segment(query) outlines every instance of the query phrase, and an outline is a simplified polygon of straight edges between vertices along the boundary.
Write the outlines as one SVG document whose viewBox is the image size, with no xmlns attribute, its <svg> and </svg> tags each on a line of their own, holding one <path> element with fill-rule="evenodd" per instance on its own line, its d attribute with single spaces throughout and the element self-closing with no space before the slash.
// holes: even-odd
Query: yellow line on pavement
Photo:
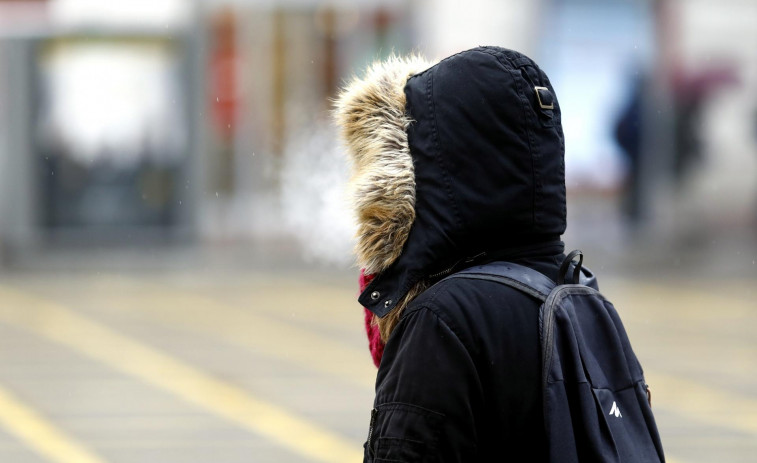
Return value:
<svg viewBox="0 0 757 463">
<path fill-rule="evenodd" d="M 210 412 L 234 422 L 246 429 L 261 435 L 310 460 L 333 463 L 358 462 L 363 458 L 359 446 L 339 436 L 266 401 L 255 398 L 243 389 L 212 377 L 192 366 L 83 316 L 63 306 L 0 286 L 0 299 L 5 302 L 0 309 L 0 320 L 57 342 L 86 356 L 106 364 L 113 369 L 138 378 L 154 386 L 167 391 Z"/>
<path fill-rule="evenodd" d="M 312 370 L 335 376 L 344 381 L 372 390 L 375 384 L 376 369 L 371 360 L 367 344 L 359 349 L 334 340 L 316 332 L 264 316 L 258 315 L 252 310 L 244 310 L 231 304 L 196 294 L 190 294 L 167 287 L 152 290 L 148 287 L 134 297 L 139 300 L 114 300 L 102 301 L 109 307 L 117 307 L 121 310 L 127 310 L 132 314 L 136 311 L 146 314 L 151 322 L 156 322 L 218 337 L 229 343 Z M 272 303 L 271 298 L 261 296 L 251 306 L 256 307 Z M 362 320 L 358 318 L 354 329 L 362 331 Z"/>
<path fill-rule="evenodd" d="M 105 463 L 105 461 L 87 449 L 71 437 L 67 435 L 34 410 L 23 403 L 8 391 L 0 387 L 0 423 L 3 427 L 23 441 L 32 449 L 52 462 L 61 463 Z"/>
<path fill-rule="evenodd" d="M 187 328 L 212 334 L 239 345 L 261 351 L 268 355 L 285 357 L 287 361 L 292 361 L 369 386 L 372 380 L 367 374 L 361 374 L 364 366 L 374 368 L 366 358 L 365 350 L 332 340 L 320 334 L 258 316 L 206 297 L 189 294 L 170 288 L 165 288 L 138 303 L 139 309 L 149 311 L 151 320 L 158 320 L 171 326 L 181 325 Z M 702 423 L 707 423 L 744 433 L 757 434 L 757 400 L 745 395 L 715 388 L 686 378 L 667 374 L 646 368 L 646 375 L 653 392 L 655 405 Z"/>
</svg>

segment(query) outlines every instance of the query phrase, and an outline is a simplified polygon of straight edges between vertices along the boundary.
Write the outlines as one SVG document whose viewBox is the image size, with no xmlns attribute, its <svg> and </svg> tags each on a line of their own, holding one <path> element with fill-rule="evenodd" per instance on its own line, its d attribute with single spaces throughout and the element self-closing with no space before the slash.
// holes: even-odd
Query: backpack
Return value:
<svg viewBox="0 0 757 463">
<path fill-rule="evenodd" d="M 642 369 L 632 349 L 622 323 L 614 307 L 598 290 L 595 278 L 589 269 L 582 269 L 583 256 L 581 251 L 572 251 L 561 265 L 557 284 L 536 270 L 508 262 L 496 262 L 469 268 L 448 277 L 489 280 L 501 283 L 526 293 L 543 302 L 539 310 L 544 421 L 549 450 L 549 462 L 607 462 L 628 463 L 665 461 L 660 439 L 651 408 L 649 390 L 644 378 Z M 565 276 L 572 267 L 573 284 L 565 284 Z M 579 264 L 572 264 L 577 255 Z"/>
</svg>

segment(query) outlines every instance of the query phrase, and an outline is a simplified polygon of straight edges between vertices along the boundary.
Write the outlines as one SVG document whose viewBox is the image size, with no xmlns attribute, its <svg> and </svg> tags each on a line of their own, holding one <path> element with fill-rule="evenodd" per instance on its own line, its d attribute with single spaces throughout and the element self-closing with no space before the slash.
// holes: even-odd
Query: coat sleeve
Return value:
<svg viewBox="0 0 757 463">
<path fill-rule="evenodd" d="M 377 377 L 376 395 L 363 462 L 436 462 L 440 463 L 467 462 L 475 460 L 477 435 L 475 417 L 481 407 L 482 395 L 479 379 L 469 351 L 452 328 L 433 311 L 427 308 L 421 308 L 410 313 L 401 321 L 386 346 Z"/>
</svg>

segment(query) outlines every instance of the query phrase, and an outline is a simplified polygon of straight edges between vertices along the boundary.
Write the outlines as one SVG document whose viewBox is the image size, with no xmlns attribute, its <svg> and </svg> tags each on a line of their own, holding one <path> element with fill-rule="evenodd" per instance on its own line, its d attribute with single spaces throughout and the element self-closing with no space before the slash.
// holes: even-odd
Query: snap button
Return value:
<svg viewBox="0 0 757 463">
<path fill-rule="evenodd" d="M 385 308 L 387 308 L 391 305 L 392 301 L 393 300 L 390 299 L 386 300 L 384 304 Z"/>
<path fill-rule="evenodd" d="M 379 299 L 380 295 L 381 294 L 377 291 L 373 291 L 370 296 L 372 300 L 376 300 Z"/>
</svg>

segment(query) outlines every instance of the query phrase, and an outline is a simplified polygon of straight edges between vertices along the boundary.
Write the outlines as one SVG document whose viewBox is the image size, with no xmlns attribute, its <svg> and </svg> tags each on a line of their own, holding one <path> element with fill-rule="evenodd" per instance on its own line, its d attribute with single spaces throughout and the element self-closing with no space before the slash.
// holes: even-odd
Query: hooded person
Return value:
<svg viewBox="0 0 757 463">
<path fill-rule="evenodd" d="M 367 309 L 366 325 L 378 370 L 375 401 L 363 461 L 422 462 L 544 461 L 547 457 L 542 409 L 538 300 L 512 288 L 491 281 L 443 278 L 467 267 L 497 261 L 512 262 L 535 269 L 555 281 L 564 256 L 560 238 L 566 227 L 566 201 L 564 175 L 564 144 L 560 108 L 548 78 L 533 60 L 517 52 L 497 47 L 478 47 L 452 56 L 434 64 L 417 57 L 394 57 L 371 66 L 364 77 L 347 84 L 336 100 L 335 117 L 352 160 L 354 205 L 358 223 L 356 255 L 362 269 L 360 303 Z"/>
</svg>

